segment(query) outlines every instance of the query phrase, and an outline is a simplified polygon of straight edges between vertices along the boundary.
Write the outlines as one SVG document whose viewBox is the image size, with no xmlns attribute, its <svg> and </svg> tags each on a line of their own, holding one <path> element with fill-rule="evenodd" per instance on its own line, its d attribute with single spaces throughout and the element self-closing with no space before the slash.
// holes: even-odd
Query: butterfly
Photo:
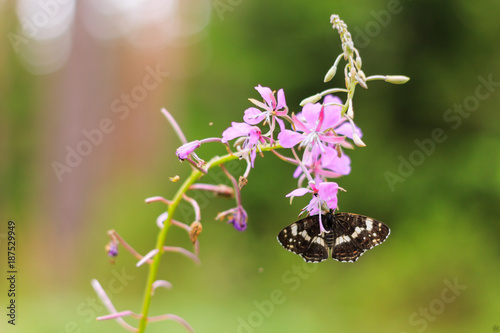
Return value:
<svg viewBox="0 0 500 333">
<path fill-rule="evenodd" d="M 343 262 L 354 262 L 366 251 L 384 242 L 390 234 L 390 229 L 386 224 L 369 217 L 357 214 L 347 213 L 335 213 L 329 212 L 321 215 L 321 220 L 326 232 L 320 233 L 320 215 L 315 215 L 304 218 L 291 224 L 280 231 L 277 238 L 280 244 L 287 250 L 299 255 L 307 262 L 320 262 L 328 259 L 330 252 L 333 259 Z"/>
</svg>

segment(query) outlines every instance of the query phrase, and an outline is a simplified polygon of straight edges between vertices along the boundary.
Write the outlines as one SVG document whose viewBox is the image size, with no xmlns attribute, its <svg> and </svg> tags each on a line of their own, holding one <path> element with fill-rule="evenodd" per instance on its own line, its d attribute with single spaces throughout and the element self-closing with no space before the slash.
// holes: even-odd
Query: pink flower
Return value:
<svg viewBox="0 0 500 333">
<path fill-rule="evenodd" d="M 297 131 L 287 130 L 286 129 L 281 131 L 278 136 L 279 141 L 282 147 L 287 148 L 291 148 L 300 143 L 300 147 L 307 147 L 313 145 L 317 145 L 323 150 L 327 143 L 335 144 L 344 141 L 345 137 L 340 137 L 336 135 L 331 130 L 338 121 L 339 120 L 334 112 L 328 112 L 329 108 L 318 103 L 314 104 L 306 104 L 303 108 L 302 112 L 296 116 L 292 115 L 294 125 Z"/>
<path fill-rule="evenodd" d="M 194 140 L 196 141 L 189 142 L 183 145 L 176 150 L 176 154 L 177 156 L 181 161 L 187 158 L 193 151 L 201 146 L 201 142 L 198 140 Z"/>
<path fill-rule="evenodd" d="M 250 124 L 244 123 L 232 122 L 231 127 L 227 128 L 222 134 L 222 138 L 221 142 L 226 143 L 229 141 L 238 137 L 246 137 L 242 145 L 242 149 L 249 149 L 250 158 L 252 167 L 254 166 L 254 162 L 256 155 L 257 146 L 259 142 L 265 143 L 265 140 L 262 136 L 261 130 L 258 127 L 249 125 Z"/>
<path fill-rule="evenodd" d="M 303 209 L 308 211 L 310 215 L 316 215 L 322 213 L 322 208 L 326 208 L 329 210 L 334 210 L 337 208 L 338 200 L 337 201 L 338 184 L 334 182 L 321 182 L 317 184 L 310 183 L 311 189 L 306 188 L 302 188 L 296 189 L 286 195 L 286 197 L 302 196 L 307 193 L 312 193 L 313 196 L 309 204 Z M 325 232 L 324 226 L 320 222 L 320 231 Z"/>
<path fill-rule="evenodd" d="M 354 132 L 360 139 L 362 135 L 361 130 L 351 121 L 344 123 L 349 119 L 345 117 L 341 117 L 341 100 L 337 97 L 327 95 L 324 99 L 324 105 L 318 103 L 314 104 L 306 104 L 303 108 L 302 113 L 292 117 L 296 131 L 286 130 L 281 131 L 278 136 L 281 146 L 286 148 L 290 148 L 300 143 L 300 147 L 306 147 L 312 145 L 318 145 L 323 152 L 326 143 L 335 144 L 340 144 L 347 147 L 353 147 L 346 142 L 344 137 L 338 136 L 339 134 L 354 140 Z"/>
<path fill-rule="evenodd" d="M 266 119 L 267 122 L 271 124 L 272 123 L 271 119 L 276 115 L 282 116 L 287 114 L 288 108 L 287 106 L 283 89 L 278 90 L 278 99 L 276 100 L 274 93 L 271 89 L 267 87 L 263 87 L 259 84 L 255 89 L 259 92 L 263 99 L 265 103 L 252 99 L 249 100 L 257 106 L 264 110 L 264 112 L 254 107 L 251 107 L 246 110 L 243 118 L 245 122 L 251 125 L 259 124 L 262 120 Z M 277 121 L 282 123 L 282 119 L 277 119 Z"/>
</svg>

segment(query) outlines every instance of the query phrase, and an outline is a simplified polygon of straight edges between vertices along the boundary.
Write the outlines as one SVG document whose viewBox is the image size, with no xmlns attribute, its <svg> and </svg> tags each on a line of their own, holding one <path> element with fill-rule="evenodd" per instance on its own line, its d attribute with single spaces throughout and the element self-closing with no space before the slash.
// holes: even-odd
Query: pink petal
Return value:
<svg viewBox="0 0 500 333">
<path fill-rule="evenodd" d="M 259 84 L 255 89 L 258 91 L 266 103 L 267 103 L 273 110 L 276 105 L 276 103 L 274 95 L 271 89 L 267 87 L 263 87 Z"/>
<path fill-rule="evenodd" d="M 254 150 L 251 150 L 250 155 L 251 166 L 252 168 L 254 167 L 254 163 L 256 156 L 256 149 L 252 149 Z"/>
<path fill-rule="evenodd" d="M 323 105 L 320 110 L 320 111 L 316 128 L 313 130 L 316 132 L 322 132 L 322 130 L 325 118 L 325 109 Z"/>
<path fill-rule="evenodd" d="M 323 151 L 321 157 L 321 163 L 324 168 L 325 165 L 329 165 L 335 158 L 339 158 L 337 156 L 338 152 L 333 148 L 328 146 L 323 146 Z"/>
<path fill-rule="evenodd" d="M 337 136 L 332 133 L 327 133 L 327 135 L 318 135 L 321 140 L 325 142 L 334 143 L 334 144 L 344 142 L 345 140 L 346 139 L 342 136 Z"/>
<path fill-rule="evenodd" d="M 299 131 L 306 133 L 312 132 L 308 129 L 310 128 L 305 124 L 304 123 L 301 118 L 304 118 L 300 116 L 302 116 L 302 113 L 299 113 L 296 117 L 293 113 L 292 115 L 292 119 L 294 123 L 296 130 Z M 305 117 L 304 120 L 305 122 Z"/>
<path fill-rule="evenodd" d="M 294 178 L 298 178 L 302 173 L 303 171 L 301 167 L 299 165 L 294 172 L 293 175 Z"/>
<path fill-rule="evenodd" d="M 305 188 L 299 188 L 297 189 L 296 189 L 287 194 L 286 197 L 289 197 L 294 196 L 294 197 L 298 196 L 302 196 L 306 194 L 306 193 L 310 193 L 313 192 L 309 189 Z"/>
<path fill-rule="evenodd" d="M 328 207 L 333 210 L 337 209 L 337 205 L 338 201 L 337 200 L 338 184 L 334 182 L 323 182 L 318 185 L 319 189 L 318 193 L 318 197 L 322 200 L 326 202 Z"/>
<path fill-rule="evenodd" d="M 289 130 L 284 130 L 278 134 L 278 139 L 281 146 L 285 148 L 291 148 L 298 144 L 299 143 L 305 138 L 302 134 Z"/>
<path fill-rule="evenodd" d="M 310 131 L 312 131 L 316 128 L 322 106 L 318 103 L 314 104 L 307 104 L 303 107 L 302 111 L 302 115 L 303 115 L 307 122 L 307 126 Z"/>
<path fill-rule="evenodd" d="M 306 208 L 310 215 L 314 215 L 319 214 L 320 210 L 319 209 L 319 201 L 318 203 L 319 197 L 317 196 L 313 196 Z"/>
<path fill-rule="evenodd" d="M 226 129 L 222 134 L 222 138 L 221 142 L 226 143 L 231 140 L 237 137 L 244 136 L 248 135 L 248 133 L 251 128 L 251 126 L 245 123 L 242 123 L 232 122 L 232 126 Z"/>
<path fill-rule="evenodd" d="M 327 158 L 326 154 L 322 160 L 322 167 L 330 170 L 342 175 L 347 175 L 351 172 L 350 161 L 351 163 L 350 158 L 345 154 L 341 154 L 343 155 L 339 158 L 337 155 L 335 150 L 335 155 L 329 155 Z"/>
<path fill-rule="evenodd" d="M 248 133 L 249 137 L 249 139 L 247 147 L 251 147 L 255 146 L 261 137 L 261 130 L 257 127 L 253 126 L 255 127 L 251 127 Z"/>
<path fill-rule="evenodd" d="M 265 113 L 258 109 L 253 107 L 251 107 L 246 110 L 245 110 L 243 119 L 246 123 L 251 125 L 255 125 L 259 123 L 263 120 L 265 119 L 266 115 Z"/>
<path fill-rule="evenodd" d="M 325 116 L 321 130 L 322 131 L 333 127 L 338 123 L 341 118 L 341 106 L 335 106 L 331 105 L 329 106 L 325 106 Z M 324 100 L 324 104 L 331 103 L 343 104 L 342 103 L 342 101 L 337 97 L 335 97 L 331 95 L 327 95 Z"/>
<path fill-rule="evenodd" d="M 285 129 L 285 125 L 283 120 L 279 118 L 275 117 L 277 118 L 275 118 L 280 128 L 280 131 L 284 131 Z"/>
<path fill-rule="evenodd" d="M 347 122 L 344 123 L 335 129 L 335 132 L 340 135 L 343 135 L 351 139 L 353 138 L 353 132 L 351 124 Z M 362 136 L 362 132 L 360 128 L 355 125 L 355 128 L 356 132 L 361 139 Z"/>
<path fill-rule="evenodd" d="M 276 109 L 277 110 L 279 110 L 287 108 L 285 97 L 283 89 L 279 89 L 277 95 L 278 99 L 278 103 Z"/>
</svg>

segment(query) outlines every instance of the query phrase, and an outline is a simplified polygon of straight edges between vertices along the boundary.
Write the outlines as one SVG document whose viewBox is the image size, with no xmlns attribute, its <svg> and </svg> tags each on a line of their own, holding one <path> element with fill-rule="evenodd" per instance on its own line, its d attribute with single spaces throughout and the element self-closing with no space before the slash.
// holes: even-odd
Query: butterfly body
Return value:
<svg viewBox="0 0 500 333">
<path fill-rule="evenodd" d="M 327 213 L 321 215 L 321 219 L 325 232 L 320 233 L 320 215 L 316 215 L 310 216 L 293 223 L 282 230 L 278 235 L 278 242 L 286 249 L 301 256 L 307 262 L 320 262 L 327 259 L 330 254 L 333 259 L 343 262 L 355 262 L 363 253 L 371 248 L 384 242 L 390 233 L 389 227 L 383 223 L 372 218 L 357 214 L 347 213 Z"/>
</svg>

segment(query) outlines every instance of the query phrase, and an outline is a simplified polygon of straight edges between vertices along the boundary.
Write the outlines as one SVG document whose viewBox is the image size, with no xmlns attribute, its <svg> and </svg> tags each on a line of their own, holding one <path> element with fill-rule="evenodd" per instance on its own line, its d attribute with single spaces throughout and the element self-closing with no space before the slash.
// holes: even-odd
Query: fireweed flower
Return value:
<svg viewBox="0 0 500 333">
<path fill-rule="evenodd" d="M 286 148 L 290 148 L 300 143 L 300 147 L 305 147 L 316 144 L 323 150 L 327 143 L 334 144 L 339 144 L 348 148 L 353 147 L 345 141 L 345 137 L 352 139 L 356 136 L 362 137 L 361 131 L 347 116 L 341 117 L 342 102 L 339 98 L 329 95 L 324 97 L 324 104 L 306 104 L 303 108 L 302 112 L 296 116 L 292 116 L 293 122 L 297 131 L 287 130 L 281 131 L 278 137 L 282 146 Z M 345 123 L 348 119 L 350 123 Z M 343 136 L 336 136 L 338 134 Z"/>
<path fill-rule="evenodd" d="M 231 127 L 227 128 L 222 134 L 222 138 L 221 142 L 226 143 L 229 141 L 238 137 L 242 137 L 245 138 L 241 148 L 244 149 L 249 149 L 249 153 L 252 167 L 254 166 L 254 159 L 255 161 L 257 147 L 259 142 L 264 143 L 266 142 L 259 127 L 248 125 L 250 124 L 244 123 L 232 122 Z"/>
<path fill-rule="evenodd" d="M 339 188 L 338 184 L 334 182 L 320 182 L 316 185 L 314 182 L 310 182 L 309 185 L 312 189 L 306 188 L 299 188 L 294 190 L 286 195 L 286 197 L 304 196 L 307 193 L 311 193 L 313 194 L 312 198 L 307 206 L 302 210 L 308 211 L 309 215 L 321 214 L 323 208 L 334 211 L 337 207 L 338 201 L 337 197 L 337 193 Z M 323 226 L 320 217 L 320 232 L 326 232 Z"/>
<path fill-rule="evenodd" d="M 279 141 L 282 147 L 287 148 L 292 148 L 298 144 L 302 147 L 310 147 L 313 145 L 318 145 L 322 152 L 327 145 L 327 143 L 337 144 L 343 142 L 346 138 L 337 136 L 332 130 L 339 120 L 334 112 L 329 112 L 331 107 L 326 106 L 326 107 L 316 102 L 316 104 L 306 104 L 303 108 L 302 113 L 300 113 L 296 116 L 292 114 L 293 123 L 297 131 L 294 131 L 285 129 L 280 132 L 278 136 Z"/>
<path fill-rule="evenodd" d="M 239 231 L 243 231 L 246 229 L 247 225 L 247 218 L 248 216 L 245 210 L 242 206 L 238 206 L 220 213 L 216 216 L 216 220 L 222 220 L 227 217 L 227 223 L 229 224 L 233 224 L 234 228 Z"/>
<path fill-rule="evenodd" d="M 251 107 L 245 110 L 243 119 L 247 124 L 256 125 L 260 123 L 265 119 L 265 123 L 269 124 L 271 134 L 274 130 L 276 120 L 282 129 L 284 126 L 284 121 L 275 116 L 284 116 L 287 114 L 288 110 L 283 89 L 279 89 L 277 93 L 277 101 L 273 91 L 267 87 L 262 87 L 260 84 L 255 88 L 263 98 L 264 103 L 253 99 L 249 99 L 252 103 L 262 109 L 262 111 L 254 107 Z"/>
</svg>

